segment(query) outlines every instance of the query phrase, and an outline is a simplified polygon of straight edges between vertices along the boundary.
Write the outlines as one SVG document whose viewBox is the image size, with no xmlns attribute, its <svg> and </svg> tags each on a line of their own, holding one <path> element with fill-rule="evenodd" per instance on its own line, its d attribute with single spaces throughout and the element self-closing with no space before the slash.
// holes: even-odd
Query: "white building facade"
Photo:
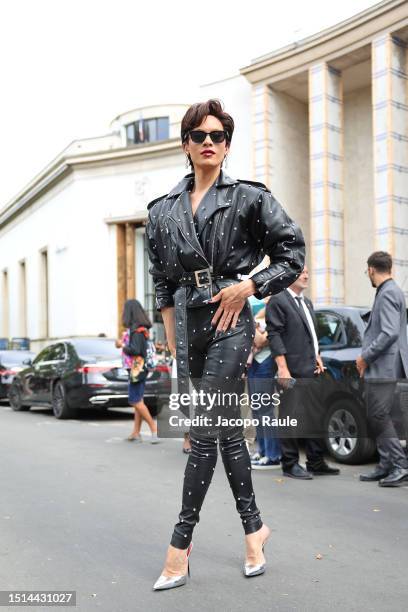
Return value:
<svg viewBox="0 0 408 612">
<path fill-rule="evenodd" d="M 140 108 L 117 117 L 111 124 L 111 133 L 102 137 L 74 142 L 0 212 L 0 258 L 1 264 L 0 337 L 30 337 L 32 349 L 40 348 L 49 341 L 64 337 L 96 336 L 102 333 L 114 338 L 121 329 L 121 313 L 126 299 L 135 297 L 140 300 L 156 323 L 157 339 L 164 337 L 161 319 L 154 306 L 154 292 L 146 249 L 144 227 L 147 217 L 147 203 L 159 195 L 167 193 L 188 171 L 185 167 L 185 158 L 180 145 L 180 122 L 189 104 Z M 236 134 L 237 150 L 244 151 L 235 164 L 243 170 L 249 166 L 251 153 L 250 118 L 248 114 L 247 123 L 241 122 Z M 250 105 L 251 89 L 245 78 L 239 75 L 222 85 L 227 103 L 236 96 L 237 85 L 241 95 L 239 104 Z"/>
<path fill-rule="evenodd" d="M 333 27 L 260 58 L 240 71 L 251 83 L 253 88 L 254 172 L 258 179 L 268 184 L 277 197 L 282 200 L 304 230 L 312 279 L 310 296 L 316 305 L 327 304 L 370 305 L 373 295 L 364 276 L 367 258 L 374 250 L 387 250 L 394 258 L 394 276 L 408 297 L 408 3 L 404 0 L 386 0 Z"/>
</svg>

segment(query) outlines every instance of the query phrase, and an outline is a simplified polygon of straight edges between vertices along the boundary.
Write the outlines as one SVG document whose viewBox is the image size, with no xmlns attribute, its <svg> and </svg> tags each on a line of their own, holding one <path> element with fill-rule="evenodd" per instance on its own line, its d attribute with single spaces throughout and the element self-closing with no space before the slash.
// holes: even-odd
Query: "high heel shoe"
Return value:
<svg viewBox="0 0 408 612">
<path fill-rule="evenodd" d="M 266 566 L 266 562 L 263 562 L 265 563 L 253 565 L 248 563 L 245 563 L 244 568 L 244 575 L 247 577 L 251 577 L 263 574 L 265 572 Z M 265 539 L 262 544 L 262 552 L 264 552 L 264 548 L 270 535 L 270 532 Z"/>
<path fill-rule="evenodd" d="M 184 585 L 187 581 L 187 575 L 190 577 L 190 572 L 189 559 L 193 546 L 192 541 L 187 549 L 186 557 L 187 557 L 187 574 L 182 575 L 168 577 L 163 575 L 162 573 L 153 586 L 153 590 L 165 590 L 170 589 Z"/>
</svg>

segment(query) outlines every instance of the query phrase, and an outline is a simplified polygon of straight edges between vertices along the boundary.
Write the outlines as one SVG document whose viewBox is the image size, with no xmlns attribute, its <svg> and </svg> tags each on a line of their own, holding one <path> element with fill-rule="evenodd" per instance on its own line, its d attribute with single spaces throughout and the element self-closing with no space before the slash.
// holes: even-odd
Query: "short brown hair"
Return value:
<svg viewBox="0 0 408 612">
<path fill-rule="evenodd" d="M 376 251 L 370 255 L 367 261 L 367 266 L 375 268 L 378 272 L 385 273 L 390 273 L 392 268 L 392 258 L 390 254 L 386 252 L 382 251 Z"/>
<path fill-rule="evenodd" d="M 209 115 L 215 116 L 221 122 L 226 133 L 226 141 L 229 146 L 231 141 L 234 129 L 234 120 L 230 115 L 223 110 L 223 106 L 220 100 L 216 99 L 211 99 L 205 102 L 196 103 L 189 107 L 182 120 L 181 125 L 181 139 L 183 143 L 188 139 L 189 132 L 199 126 L 205 118 Z"/>
</svg>

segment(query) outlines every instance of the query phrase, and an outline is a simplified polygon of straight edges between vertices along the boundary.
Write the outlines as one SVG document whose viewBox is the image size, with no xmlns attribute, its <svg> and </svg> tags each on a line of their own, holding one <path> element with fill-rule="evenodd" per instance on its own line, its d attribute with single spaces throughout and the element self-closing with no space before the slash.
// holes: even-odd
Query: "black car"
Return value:
<svg viewBox="0 0 408 612">
<path fill-rule="evenodd" d="M 128 407 L 128 373 L 122 366 L 120 349 L 115 348 L 115 340 L 104 338 L 81 338 L 62 340 L 46 347 L 32 360 L 26 361 L 26 367 L 15 376 L 9 391 L 9 402 L 15 411 L 26 410 L 35 405 L 51 405 L 55 416 L 60 419 L 75 417 L 79 408 L 99 407 L 103 408 L 118 407 Z M 164 399 L 168 398 L 170 383 L 169 367 L 165 364 L 160 364 L 154 370 L 150 371 L 146 383 L 145 401 L 154 416 L 158 413 Z"/>
<path fill-rule="evenodd" d="M 324 375 L 321 400 L 324 407 L 324 429 L 326 433 L 326 444 L 329 452 L 337 461 L 349 464 L 360 463 L 372 458 L 376 450 L 375 441 L 368 434 L 363 382 L 359 377 L 355 363 L 357 356 L 361 354 L 362 341 L 369 314 L 368 309 L 342 306 L 316 308 L 316 315 L 318 324 L 317 329 L 320 351 L 324 364 L 327 369 Z M 404 419 L 407 409 L 408 388 L 405 383 L 399 382 L 396 387 L 395 401 L 392 412 L 398 435 L 402 439 L 406 439 L 407 433 Z"/>
<path fill-rule="evenodd" d="M 8 390 L 17 372 L 24 368 L 23 361 L 34 358 L 35 353 L 24 350 L 0 350 L 0 399 L 6 399 L 8 396 Z"/>
</svg>

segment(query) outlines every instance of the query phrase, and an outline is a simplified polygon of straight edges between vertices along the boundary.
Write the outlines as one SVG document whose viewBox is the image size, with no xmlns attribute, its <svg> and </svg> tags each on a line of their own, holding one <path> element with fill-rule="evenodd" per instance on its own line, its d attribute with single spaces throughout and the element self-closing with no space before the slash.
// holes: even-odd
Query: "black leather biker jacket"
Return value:
<svg viewBox="0 0 408 612">
<path fill-rule="evenodd" d="M 153 276 L 156 292 L 156 305 L 158 309 L 174 305 L 174 295 L 182 279 L 198 270 L 210 270 L 217 278 L 211 287 L 187 287 L 187 305 L 201 305 L 226 284 L 218 277 L 247 275 L 268 255 L 270 259 L 269 266 L 251 276 L 256 286 L 255 298 L 262 298 L 279 292 L 293 283 L 303 269 L 305 254 L 304 238 L 300 229 L 290 218 L 268 189 L 261 183 L 232 179 L 222 171 L 213 187 L 213 196 L 203 221 L 211 225 L 211 230 L 207 227 L 205 245 L 201 245 L 195 231 L 192 210 L 188 195 L 194 184 L 194 174 L 187 174 L 168 194 L 151 201 L 148 206 L 148 220 L 146 228 L 149 256 L 151 263 L 150 272 Z"/>
</svg>

